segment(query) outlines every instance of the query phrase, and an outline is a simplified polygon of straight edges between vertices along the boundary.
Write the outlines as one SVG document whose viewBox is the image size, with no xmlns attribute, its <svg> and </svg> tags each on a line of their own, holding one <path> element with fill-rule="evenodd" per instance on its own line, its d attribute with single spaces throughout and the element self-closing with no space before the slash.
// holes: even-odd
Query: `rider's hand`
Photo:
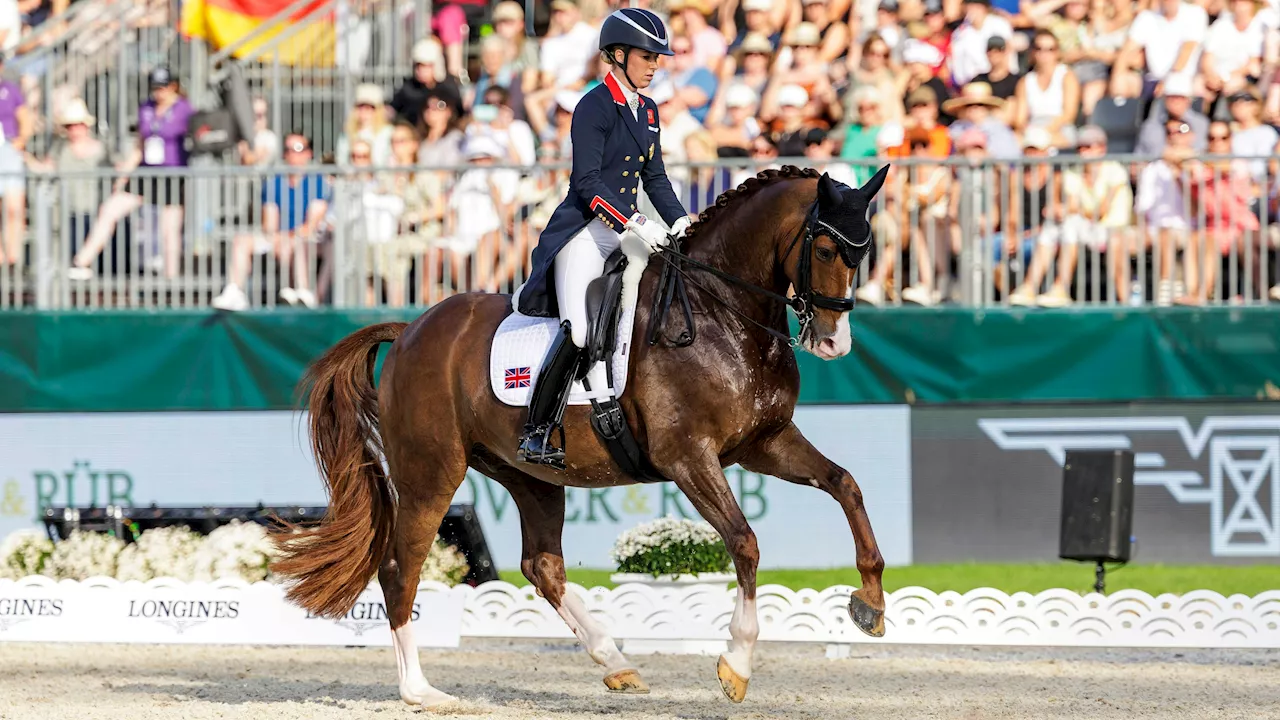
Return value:
<svg viewBox="0 0 1280 720">
<path fill-rule="evenodd" d="M 677 219 L 671 226 L 671 235 L 678 239 L 683 239 L 692 220 L 686 215 Z"/>
<path fill-rule="evenodd" d="M 660 225 L 649 220 L 644 214 L 636 212 L 625 224 L 625 228 L 649 247 L 651 252 L 656 251 L 668 243 L 667 233 Z"/>
</svg>

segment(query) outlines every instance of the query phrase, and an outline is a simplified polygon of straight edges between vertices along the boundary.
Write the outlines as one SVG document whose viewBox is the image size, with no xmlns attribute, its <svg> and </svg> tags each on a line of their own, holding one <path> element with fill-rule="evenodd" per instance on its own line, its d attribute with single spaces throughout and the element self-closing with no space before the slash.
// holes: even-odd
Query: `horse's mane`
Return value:
<svg viewBox="0 0 1280 720">
<path fill-rule="evenodd" d="M 786 164 L 779 169 L 768 169 L 761 171 L 755 176 L 744 180 L 738 187 L 726 191 L 717 197 L 715 204 L 704 209 L 686 231 L 685 240 L 692 238 L 709 225 L 725 208 L 738 203 L 741 199 L 752 195 L 761 189 L 781 180 L 801 178 L 819 178 L 822 174 L 811 168 L 801 168 Z"/>
</svg>

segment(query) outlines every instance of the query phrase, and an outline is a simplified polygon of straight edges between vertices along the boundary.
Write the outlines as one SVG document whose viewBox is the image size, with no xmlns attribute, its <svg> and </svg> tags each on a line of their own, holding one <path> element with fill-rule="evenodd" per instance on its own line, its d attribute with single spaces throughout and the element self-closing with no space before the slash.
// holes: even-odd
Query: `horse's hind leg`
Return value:
<svg viewBox="0 0 1280 720">
<path fill-rule="evenodd" d="M 394 537 L 379 568 L 378 575 L 386 603 L 398 668 L 400 696 L 406 703 L 432 707 L 455 699 L 451 696 L 433 687 L 422 673 L 411 621 L 412 609 L 423 564 L 431 549 L 441 523 L 466 472 L 466 461 L 461 447 L 444 452 L 429 452 L 419 445 L 411 448 L 388 447 L 388 460 L 392 478 L 397 481 L 398 505 Z"/>
<path fill-rule="evenodd" d="M 565 510 L 565 488 L 544 483 L 510 468 L 490 473 L 512 494 L 520 514 L 523 544 L 521 567 L 523 573 L 565 621 L 593 660 L 606 668 L 605 685 L 613 692 L 633 694 L 649 692 L 649 688 L 633 665 L 623 656 L 614 640 L 600 623 L 593 618 L 578 596 L 567 591 L 562 546 L 562 538 Z"/>
<path fill-rule="evenodd" d="M 864 632 L 874 637 L 882 637 L 885 632 L 884 619 L 885 603 L 882 585 L 884 563 L 871 527 L 860 488 L 848 472 L 828 459 L 810 444 L 793 423 L 759 445 L 741 464 L 747 469 L 773 476 L 798 484 L 807 484 L 824 490 L 839 502 L 846 515 L 855 539 L 856 563 L 860 573 L 862 586 L 851 595 L 849 610 L 854 623 Z"/>
</svg>

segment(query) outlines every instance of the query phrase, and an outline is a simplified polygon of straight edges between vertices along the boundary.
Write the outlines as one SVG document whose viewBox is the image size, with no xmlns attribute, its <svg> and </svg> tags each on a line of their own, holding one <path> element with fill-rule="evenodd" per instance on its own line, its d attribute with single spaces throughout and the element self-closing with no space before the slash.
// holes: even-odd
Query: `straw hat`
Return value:
<svg viewBox="0 0 1280 720">
<path fill-rule="evenodd" d="M 761 33 L 755 32 L 750 32 L 746 34 L 736 50 L 739 59 L 747 53 L 756 52 L 768 55 L 773 55 L 774 49 L 768 37 Z"/>
<path fill-rule="evenodd" d="M 76 124 L 84 124 L 91 127 L 95 124 L 96 118 L 89 112 L 83 99 L 76 97 L 67 101 L 58 116 L 58 125 L 64 127 Z"/>
<path fill-rule="evenodd" d="M 1004 101 L 994 96 L 990 84 L 983 82 L 972 82 L 964 85 L 960 96 L 946 101 L 942 104 L 943 111 L 952 114 L 963 108 L 976 105 L 982 105 L 995 109 L 1004 108 Z"/>
<path fill-rule="evenodd" d="M 816 25 L 810 22 L 801 22 L 795 26 L 789 34 L 785 44 L 792 46 L 818 46 L 821 42 L 821 35 L 820 31 Z"/>
</svg>

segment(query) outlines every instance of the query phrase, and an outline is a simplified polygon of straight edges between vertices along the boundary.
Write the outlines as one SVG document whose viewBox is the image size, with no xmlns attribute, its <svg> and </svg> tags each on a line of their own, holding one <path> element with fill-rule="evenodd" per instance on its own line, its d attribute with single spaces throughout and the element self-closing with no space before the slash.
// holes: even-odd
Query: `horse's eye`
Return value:
<svg viewBox="0 0 1280 720">
<path fill-rule="evenodd" d="M 819 260 L 823 262 L 831 262 L 835 257 L 835 252 L 828 248 L 820 247 L 816 249 L 816 254 Z"/>
</svg>

